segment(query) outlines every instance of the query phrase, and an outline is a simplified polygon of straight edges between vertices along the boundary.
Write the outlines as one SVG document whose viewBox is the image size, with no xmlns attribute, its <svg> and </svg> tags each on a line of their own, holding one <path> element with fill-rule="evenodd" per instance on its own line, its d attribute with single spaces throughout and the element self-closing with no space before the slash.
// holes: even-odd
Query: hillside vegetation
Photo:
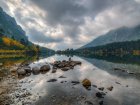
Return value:
<svg viewBox="0 0 140 105">
<path fill-rule="evenodd" d="M 25 45 L 18 41 L 14 39 L 6 37 L 7 36 L 3 36 L 1 37 L 0 38 L 0 54 L 15 53 L 20 53 L 24 54 L 22 53 L 33 52 L 38 53 L 39 51 L 39 47 L 35 45 Z"/>
</svg>

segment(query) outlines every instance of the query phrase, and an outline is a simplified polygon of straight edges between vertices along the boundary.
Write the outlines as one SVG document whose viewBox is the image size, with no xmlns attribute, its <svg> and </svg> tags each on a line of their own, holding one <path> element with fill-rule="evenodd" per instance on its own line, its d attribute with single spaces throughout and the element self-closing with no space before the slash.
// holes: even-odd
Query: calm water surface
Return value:
<svg viewBox="0 0 140 105">
<path fill-rule="evenodd" d="M 35 75 L 31 74 L 30 76 L 20 79 L 16 79 L 18 83 L 22 89 L 27 89 L 32 95 L 27 98 L 26 97 L 26 101 L 31 103 L 34 105 L 92 105 L 92 104 L 86 102 L 89 101 L 93 103 L 93 105 L 100 105 L 99 104 L 99 102 L 103 100 L 103 105 L 140 105 L 140 75 L 129 74 L 126 72 L 119 71 L 115 71 L 114 68 L 121 68 L 129 71 L 130 72 L 135 72 L 138 74 L 140 73 L 140 65 L 124 64 L 114 63 L 103 60 L 99 60 L 91 58 L 88 58 L 73 56 L 72 59 L 77 61 L 81 61 L 82 65 L 75 66 L 74 70 L 64 71 L 57 69 L 57 73 L 52 73 L 51 69 L 49 72 L 42 74 Z M 31 67 L 37 66 L 39 67 L 45 64 L 46 63 L 51 63 L 55 61 L 62 60 L 68 60 L 68 57 L 63 55 L 64 56 L 56 55 L 50 57 L 41 59 L 30 64 Z M 76 85 L 72 85 L 71 81 L 78 81 L 82 82 L 85 78 L 89 79 L 91 81 L 92 85 L 96 85 L 97 87 L 92 86 L 90 90 L 85 89 L 82 85 L 81 83 Z M 103 92 L 107 94 L 101 99 L 98 98 L 94 95 L 99 91 L 98 89 L 99 87 L 103 87 L 105 88 Z M 55 82 L 46 82 L 51 79 L 57 79 L 57 81 Z M 16 104 L 22 105 L 22 100 L 16 102 L 16 100 L 15 100 Z M 113 90 L 109 91 L 107 88 L 111 86 L 113 86 Z M 58 77 L 63 76 L 67 78 L 60 78 Z"/>
</svg>

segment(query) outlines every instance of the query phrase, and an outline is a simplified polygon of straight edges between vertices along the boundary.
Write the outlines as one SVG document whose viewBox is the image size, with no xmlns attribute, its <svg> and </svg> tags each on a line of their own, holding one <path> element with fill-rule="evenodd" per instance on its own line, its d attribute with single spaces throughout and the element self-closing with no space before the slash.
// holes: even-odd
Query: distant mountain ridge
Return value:
<svg viewBox="0 0 140 105">
<path fill-rule="evenodd" d="M 98 37 L 89 43 L 81 47 L 80 49 L 83 48 L 93 47 L 101 45 L 110 44 L 108 43 L 118 42 L 129 41 L 136 40 L 140 39 L 140 25 L 138 25 L 134 27 L 133 28 L 123 27 L 113 30 L 112 30 L 107 33 L 103 35 Z"/>
</svg>

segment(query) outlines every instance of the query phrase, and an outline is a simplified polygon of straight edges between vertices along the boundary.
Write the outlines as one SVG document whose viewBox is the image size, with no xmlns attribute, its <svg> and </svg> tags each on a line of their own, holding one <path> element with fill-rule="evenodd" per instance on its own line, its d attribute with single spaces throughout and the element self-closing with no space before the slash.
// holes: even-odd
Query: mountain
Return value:
<svg viewBox="0 0 140 105">
<path fill-rule="evenodd" d="M 99 37 L 95 39 L 89 43 L 87 44 L 80 48 L 82 48 L 93 47 L 101 45 L 103 45 L 115 42 L 120 42 L 127 41 L 136 40 L 140 39 L 140 25 L 134 27 L 133 28 L 123 27 L 122 27 L 118 29 L 112 30 L 105 34 L 100 36 L 101 37 Z"/>
<path fill-rule="evenodd" d="M 16 22 L 14 18 L 10 16 L 6 13 L 5 13 L 1 7 L 0 8 L 0 32 L 6 36 L 10 38 L 12 38 L 12 37 L 19 41 L 24 39 L 26 42 L 28 39 L 25 32 Z"/>
<path fill-rule="evenodd" d="M 25 31 L 20 27 L 22 26 L 18 25 L 15 19 L 7 14 L 7 12 L 6 14 L 0 6 L 0 40 L 1 40 L 6 37 L 7 39 L 5 40 L 9 42 L 10 40 L 11 42 L 15 41 L 13 42 L 17 41 L 16 43 L 22 44 L 22 45 L 31 49 L 35 47 L 33 46 L 37 46 L 38 45 L 34 45 L 32 42 L 28 41 L 28 36 L 27 38 Z M 50 49 L 43 47 L 45 48 L 38 46 L 41 52 L 45 53 L 48 52 L 54 52 L 54 51 Z M 5 47 L 6 49 L 9 48 L 9 49 L 14 47 L 10 47 L 13 45 L 10 44 L 9 46 Z M 0 47 L 0 49 L 3 49 L 3 47 Z M 1 43 L 3 43 L 2 41 Z"/>
</svg>

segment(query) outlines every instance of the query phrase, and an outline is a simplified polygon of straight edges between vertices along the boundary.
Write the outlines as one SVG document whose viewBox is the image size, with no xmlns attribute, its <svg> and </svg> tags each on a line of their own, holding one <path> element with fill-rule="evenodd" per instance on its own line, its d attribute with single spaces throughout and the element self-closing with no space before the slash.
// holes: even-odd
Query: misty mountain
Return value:
<svg viewBox="0 0 140 105">
<path fill-rule="evenodd" d="M 101 45 L 103 45 L 115 42 L 120 42 L 127 41 L 136 40 L 140 39 L 140 25 L 134 27 L 133 28 L 123 27 L 122 27 L 118 29 L 112 30 L 105 34 L 100 36 L 101 37 L 99 37 L 95 39 L 89 43 L 87 44 L 80 48 L 82 48 L 93 47 Z"/>
</svg>

